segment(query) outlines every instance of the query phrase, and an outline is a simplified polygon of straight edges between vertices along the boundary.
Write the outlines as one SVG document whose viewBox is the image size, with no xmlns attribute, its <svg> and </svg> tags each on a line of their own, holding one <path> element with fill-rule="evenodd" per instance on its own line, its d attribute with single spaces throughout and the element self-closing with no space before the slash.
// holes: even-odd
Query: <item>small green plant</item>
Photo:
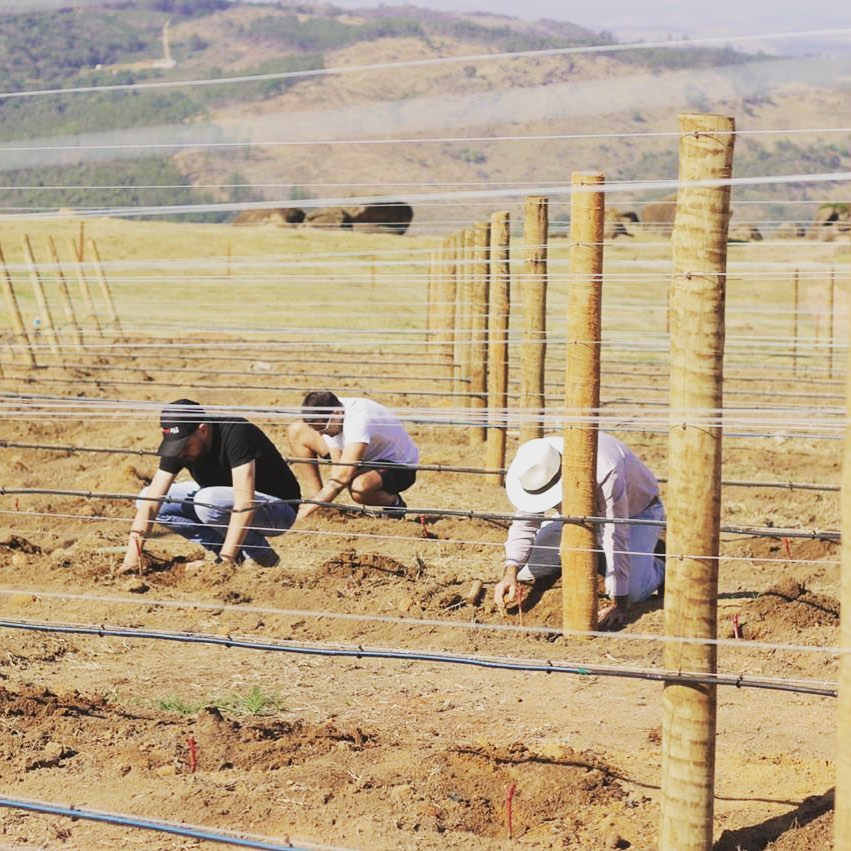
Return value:
<svg viewBox="0 0 851 851">
<path fill-rule="evenodd" d="M 259 686 L 255 686 L 245 695 L 230 695 L 209 700 L 196 702 L 190 702 L 178 696 L 167 696 L 154 701 L 154 706 L 161 711 L 177 713 L 183 715 L 193 715 L 206 706 L 213 706 L 225 713 L 241 715 L 261 715 L 282 709 L 282 702 L 278 696 L 266 693 Z"/>
<path fill-rule="evenodd" d="M 236 714 L 258 715 L 282 709 L 281 699 L 274 695 L 264 693 L 258 686 L 254 686 L 246 696 L 228 698 L 216 704 L 220 709 Z"/>
<path fill-rule="evenodd" d="M 160 710 L 166 712 L 171 712 L 183 715 L 192 715 L 196 714 L 203 704 L 191 704 L 179 697 L 175 696 L 168 696 L 155 701 L 155 707 Z"/>
</svg>

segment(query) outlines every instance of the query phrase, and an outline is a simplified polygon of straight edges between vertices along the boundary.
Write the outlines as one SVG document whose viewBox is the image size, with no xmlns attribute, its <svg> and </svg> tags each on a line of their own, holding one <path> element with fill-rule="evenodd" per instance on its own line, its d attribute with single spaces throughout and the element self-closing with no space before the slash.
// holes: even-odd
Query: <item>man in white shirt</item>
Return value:
<svg viewBox="0 0 851 851">
<path fill-rule="evenodd" d="M 294 457 L 312 459 L 331 457 L 333 464 L 324 484 L 317 464 L 299 465 L 306 497 L 316 501 L 302 504 L 298 513 L 298 520 L 305 519 L 321 507 L 318 503 L 332 502 L 345 488 L 349 491 L 354 501 L 363 505 L 380 506 L 387 517 L 405 518 L 406 504 L 400 493 L 415 484 L 419 452 L 397 416 L 385 406 L 365 397 L 338 397 L 330 391 L 312 391 L 305 396 L 302 405 L 302 419 L 290 424 L 288 435 Z"/>
<path fill-rule="evenodd" d="M 547 437 L 529 441 L 520 447 L 506 474 L 506 492 L 510 501 L 522 515 L 512 522 L 506 543 L 503 577 L 495 587 L 495 600 L 500 609 L 517 600 L 517 583 L 560 574 L 561 565 L 559 552 L 562 524 L 558 522 L 544 522 L 544 512 L 561 506 L 562 493 L 561 477 L 563 442 L 561 437 Z M 598 541 L 606 561 L 605 586 L 614 603 L 599 612 L 599 629 L 609 629 L 626 623 L 630 604 L 644 600 L 664 585 L 665 563 L 655 552 L 661 529 L 659 524 L 601 523 L 598 528 Z M 665 518 L 657 481 L 645 464 L 620 441 L 608 434 L 599 432 L 595 492 L 598 517 L 659 521 Z"/>
</svg>

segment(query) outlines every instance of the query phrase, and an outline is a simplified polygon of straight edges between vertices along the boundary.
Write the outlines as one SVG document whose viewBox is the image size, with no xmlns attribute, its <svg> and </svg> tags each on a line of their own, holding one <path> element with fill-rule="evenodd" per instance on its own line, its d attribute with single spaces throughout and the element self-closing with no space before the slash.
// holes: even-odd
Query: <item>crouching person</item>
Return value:
<svg viewBox="0 0 851 851">
<path fill-rule="evenodd" d="M 240 417 L 210 416 L 198 403 L 188 399 L 181 399 L 167 405 L 161 413 L 162 440 L 158 450 L 160 465 L 149 486 L 140 494 L 124 560 L 124 569 L 138 568 L 144 542 L 155 523 L 159 523 L 215 554 L 216 562 L 243 563 L 271 567 L 279 563 L 280 557 L 270 546 L 267 538 L 279 535 L 291 527 L 296 518 L 300 492 L 296 478 L 274 445 L 261 429 Z M 176 476 L 185 468 L 192 479 L 175 483 Z"/>
<path fill-rule="evenodd" d="M 495 586 L 495 602 L 501 609 L 517 600 L 517 582 L 528 582 L 561 574 L 560 547 L 562 523 L 557 521 L 544 522 L 544 512 L 560 507 L 562 496 L 561 480 L 563 441 L 561 437 L 546 437 L 529 441 L 520 447 L 506 474 L 505 488 L 509 500 L 523 516 L 512 521 L 505 546 L 505 559 L 502 579 Z M 655 553 L 661 530 L 660 524 L 602 523 L 598 527 L 598 541 L 605 559 L 605 588 L 614 603 L 599 612 L 599 629 L 617 628 L 627 620 L 630 604 L 643 601 L 664 585 L 665 561 Z M 645 464 L 620 441 L 600 431 L 598 440 L 595 498 L 598 516 L 606 518 L 659 521 L 665 518 L 657 481 Z"/>
</svg>

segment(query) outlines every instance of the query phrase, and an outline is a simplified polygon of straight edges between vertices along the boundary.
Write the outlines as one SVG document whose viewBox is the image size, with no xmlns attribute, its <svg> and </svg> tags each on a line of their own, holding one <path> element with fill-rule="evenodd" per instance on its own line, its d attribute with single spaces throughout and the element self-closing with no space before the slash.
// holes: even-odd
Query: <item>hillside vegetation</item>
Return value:
<svg viewBox="0 0 851 851">
<path fill-rule="evenodd" d="M 672 131 L 679 111 L 726 111 L 756 128 L 764 122 L 783 127 L 793 115 L 812 126 L 830 126 L 837 111 L 835 83 L 747 87 L 752 66 L 764 65 L 770 57 L 747 55 L 729 47 L 685 49 L 668 47 L 610 53 L 432 65 L 384 73 L 271 78 L 248 82 L 4 98 L 0 112 L 0 143 L 49 146 L 51 140 L 100 149 L 111 143 L 122 143 L 121 163 L 104 161 L 105 154 L 34 155 L 28 168 L 7 164 L 1 203 L 10 208 L 95 207 L 270 199 L 270 204 L 326 194 L 325 184 L 343 185 L 342 195 L 381 193 L 389 180 L 414 193 L 426 182 L 564 181 L 574 169 L 600 168 L 610 180 L 661 179 L 676 177 L 676 146 L 668 139 L 590 141 L 502 144 L 485 140 L 492 136 Z M 289 73 L 350 65 L 610 44 L 612 36 L 556 21 L 528 22 L 488 15 L 456 15 L 404 6 L 352 13 L 313 4 L 252 5 L 224 0 L 129 0 L 100 6 L 0 16 L 0 84 L 6 93 Z M 485 141 L 412 147 L 235 147 L 222 152 L 206 147 L 128 153 L 125 133 L 136 128 L 157 128 L 157 138 L 168 143 L 170 129 L 198 125 L 198 139 L 244 140 L 475 135 Z M 840 170 L 849 166 L 847 140 L 804 136 L 791 141 L 768 138 L 738 145 L 736 173 L 766 174 Z M 168 21 L 173 67 L 162 67 L 162 33 Z M 656 101 L 621 94 L 631 85 L 645 93 L 661 92 Z M 511 106 L 518 94 L 522 103 L 543 105 L 526 113 Z M 795 198 L 810 198 L 805 186 L 795 190 Z M 227 218 L 214 212 L 195 219 Z"/>
</svg>

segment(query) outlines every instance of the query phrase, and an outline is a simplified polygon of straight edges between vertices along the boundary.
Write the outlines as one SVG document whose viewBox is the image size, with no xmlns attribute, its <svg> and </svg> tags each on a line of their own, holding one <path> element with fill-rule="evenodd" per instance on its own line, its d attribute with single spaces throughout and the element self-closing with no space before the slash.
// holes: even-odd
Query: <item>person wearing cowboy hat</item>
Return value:
<svg viewBox="0 0 851 851">
<path fill-rule="evenodd" d="M 562 497 L 561 482 L 563 439 L 555 436 L 531 440 L 520 446 L 507 471 L 505 485 L 508 498 L 520 514 L 511 524 L 505 546 L 504 572 L 494 591 L 496 605 L 502 609 L 517 600 L 517 584 L 559 574 L 561 570 L 559 550 L 562 523 L 544 521 L 544 513 L 560 505 Z M 605 588 L 613 603 L 599 612 L 599 629 L 610 629 L 626 623 L 630 604 L 644 600 L 664 585 L 665 563 L 655 552 L 661 529 L 660 525 L 601 523 L 598 527 L 598 541 L 605 559 Z M 645 464 L 622 442 L 603 432 L 599 432 L 595 491 L 598 517 L 661 521 L 665 518 L 657 481 Z"/>
</svg>

